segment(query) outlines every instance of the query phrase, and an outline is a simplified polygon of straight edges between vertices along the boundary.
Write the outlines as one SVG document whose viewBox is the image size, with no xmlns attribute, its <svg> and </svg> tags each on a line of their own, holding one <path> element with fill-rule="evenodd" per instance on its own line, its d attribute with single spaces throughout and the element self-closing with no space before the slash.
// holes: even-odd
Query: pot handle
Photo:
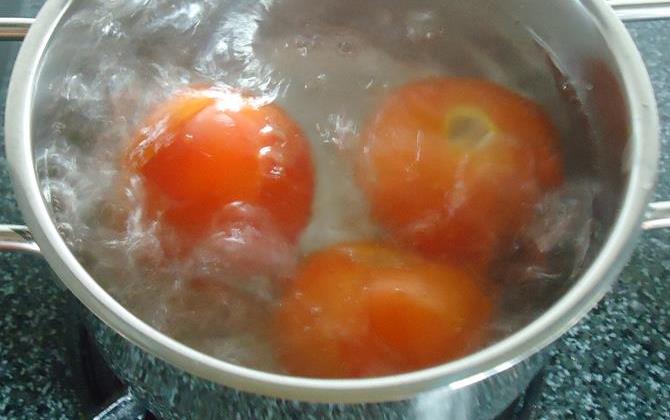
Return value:
<svg viewBox="0 0 670 420">
<path fill-rule="evenodd" d="M 623 21 L 631 21 L 661 19 L 670 19 L 670 1 L 666 0 L 608 0 L 610 4 L 619 18 Z M 670 228 L 670 201 L 650 203 L 642 225 L 643 230 L 651 230 L 665 228 Z"/>
<path fill-rule="evenodd" d="M 14 251 L 34 253 L 38 254 L 40 251 L 38 246 L 33 239 L 31 234 L 26 226 L 18 225 L 0 225 L 0 251 Z M 19 41 L 23 39 L 34 19 L 20 18 L 0 18 L 0 41 Z"/>
<path fill-rule="evenodd" d="M 664 19 L 670 18 L 670 1 L 666 0 L 608 0 L 608 2 L 614 10 L 618 17 L 623 21 L 636 21 L 641 20 Z"/>
<path fill-rule="evenodd" d="M 660 202 L 651 203 L 645 215 L 645 219 L 642 224 L 642 228 L 645 230 L 652 230 L 664 228 L 670 228 L 670 201 L 666 201 Z"/>
<path fill-rule="evenodd" d="M 18 225 L 0 225 L 0 251 L 8 251 L 25 252 L 39 254 L 40 250 L 36 242 L 34 241 L 30 232 L 26 226 Z"/>
<path fill-rule="evenodd" d="M 0 20 L 0 41 L 19 41 L 23 40 L 35 19 L 27 18 L 2 17 Z"/>
</svg>

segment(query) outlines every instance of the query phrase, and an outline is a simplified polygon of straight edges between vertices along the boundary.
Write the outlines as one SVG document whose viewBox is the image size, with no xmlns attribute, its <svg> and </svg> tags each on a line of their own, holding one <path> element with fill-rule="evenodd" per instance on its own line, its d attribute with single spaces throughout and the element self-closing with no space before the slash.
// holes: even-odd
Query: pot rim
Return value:
<svg viewBox="0 0 670 420">
<path fill-rule="evenodd" d="M 6 108 L 6 151 L 17 200 L 25 220 L 47 261 L 63 282 L 89 310 L 117 332 L 146 351 L 194 375 L 240 390 L 274 397 L 314 402 L 362 403 L 406 399 L 418 393 L 442 386 L 456 389 L 470 385 L 509 368 L 550 344 L 586 314 L 602 297 L 611 286 L 632 252 L 655 180 L 660 143 L 657 110 L 650 80 L 640 55 L 624 26 L 604 0 L 580 0 L 581 6 L 592 15 L 593 21 L 605 39 L 620 71 L 629 112 L 631 131 L 629 141 L 629 176 L 621 210 L 604 246 L 591 266 L 567 293 L 547 311 L 528 325 L 507 338 L 461 359 L 427 369 L 385 377 L 357 379 L 322 379 L 304 378 L 265 372 L 232 364 L 201 353 L 174 340 L 141 321 L 117 302 L 86 272 L 66 245 L 52 220 L 40 190 L 33 159 L 32 146 L 32 114 L 35 83 L 40 70 L 41 60 L 52 34 L 72 0 L 47 0 L 24 42 L 13 70 Z"/>
</svg>

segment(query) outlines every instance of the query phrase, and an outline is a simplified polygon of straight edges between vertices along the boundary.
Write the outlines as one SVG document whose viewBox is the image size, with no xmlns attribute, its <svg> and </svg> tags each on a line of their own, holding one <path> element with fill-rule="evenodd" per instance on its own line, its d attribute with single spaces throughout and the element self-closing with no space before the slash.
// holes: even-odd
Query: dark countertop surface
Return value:
<svg viewBox="0 0 670 420">
<path fill-rule="evenodd" d="M 575 418 L 641 418 L 670 418 L 670 230 L 644 233 L 633 256 L 613 290 L 588 316 L 559 341 L 539 387 L 534 390 L 533 404 L 524 411 L 524 418 L 539 419 Z M 69 293 L 56 286 L 53 274 L 44 262 L 35 256 L 2 254 L 0 258 L 0 400 L 0 419 L 64 418 L 68 419 L 86 417 L 91 413 L 90 399 L 82 397 L 90 392 L 82 381 L 76 345 L 79 330 L 73 321 L 72 305 L 76 305 Z M 628 26 L 641 51 L 650 72 L 658 100 L 662 127 L 663 152 L 656 195 L 658 201 L 670 197 L 670 99 L 670 22 L 639 22 Z M 3 149 L 0 153 L 0 223 L 18 223 L 21 219 L 14 200 Z M 0 45 L 0 100 L 4 104 L 8 73 L 17 45 Z M 15 6 L 0 5 L 0 16 L 18 15 L 33 16 L 42 0 L 30 0 Z M 1 117 L 4 122 L 4 106 Z"/>
</svg>

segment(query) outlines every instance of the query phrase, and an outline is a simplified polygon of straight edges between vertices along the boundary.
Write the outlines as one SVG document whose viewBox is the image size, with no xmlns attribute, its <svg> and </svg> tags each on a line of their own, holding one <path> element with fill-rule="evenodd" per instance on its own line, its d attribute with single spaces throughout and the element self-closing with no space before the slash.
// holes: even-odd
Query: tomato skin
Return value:
<svg viewBox="0 0 670 420">
<path fill-rule="evenodd" d="M 276 326 L 280 361 L 289 373 L 306 377 L 347 378 L 388 375 L 428 367 L 462 356 L 479 344 L 483 327 L 492 312 L 492 300 L 483 290 L 485 284 L 481 278 L 457 267 L 428 261 L 412 253 L 372 243 L 340 244 L 307 257 L 277 313 Z"/>
<path fill-rule="evenodd" d="M 229 223 L 222 208 L 234 203 L 242 203 L 260 208 L 267 212 L 278 229 L 293 242 L 309 221 L 314 186 L 313 171 L 308 141 L 298 125 L 279 106 L 272 104 L 260 104 L 256 99 L 244 96 L 233 90 L 213 88 L 196 88 L 180 92 L 167 102 L 157 108 L 145 122 L 127 150 L 125 161 L 130 172 L 140 175 L 146 190 L 145 206 L 149 217 L 164 220 L 185 242 L 194 242 L 219 225 Z"/>
<path fill-rule="evenodd" d="M 428 256 L 468 262 L 475 266 L 485 267 L 508 242 L 511 236 L 532 217 L 532 209 L 544 191 L 560 186 L 564 181 L 556 131 L 549 119 L 538 105 L 502 87 L 482 80 L 450 78 L 434 78 L 408 84 L 390 95 L 369 122 L 361 137 L 361 147 L 357 167 L 360 181 L 370 200 L 373 217 L 398 240 Z M 462 134 L 456 121 L 470 120 L 470 128 Z"/>
</svg>

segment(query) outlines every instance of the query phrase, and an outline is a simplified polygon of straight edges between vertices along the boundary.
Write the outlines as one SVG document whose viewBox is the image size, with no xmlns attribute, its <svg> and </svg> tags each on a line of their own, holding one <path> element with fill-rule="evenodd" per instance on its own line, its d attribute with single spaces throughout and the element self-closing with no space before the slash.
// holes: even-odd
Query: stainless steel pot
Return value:
<svg viewBox="0 0 670 420">
<path fill-rule="evenodd" d="M 93 280 L 72 254 L 58 232 L 41 193 L 34 165 L 34 152 L 40 140 L 34 137 L 33 109 L 45 51 L 71 1 L 67 0 L 48 0 L 36 20 L 0 19 L 0 39 L 21 39 L 31 26 L 14 67 L 6 110 L 6 149 L 17 198 L 28 226 L 0 226 L 0 249 L 41 253 L 62 281 L 96 317 L 88 318 L 105 357 L 117 374 L 131 387 L 132 392 L 157 413 L 167 418 L 259 417 L 271 414 L 289 416 L 332 413 L 349 416 L 491 418 L 519 395 L 544 362 L 542 351 L 576 322 L 608 291 L 632 251 L 635 239 L 642 229 L 670 227 L 670 202 L 647 204 L 655 181 L 659 144 L 657 111 L 649 78 L 634 44 L 613 9 L 603 0 L 542 1 L 510 0 L 506 5 L 520 21 L 526 23 L 568 67 L 568 74 L 579 73 L 594 88 L 586 100 L 594 128 L 599 132 L 600 149 L 608 190 L 613 192 L 605 203 L 613 210 L 603 217 L 609 229 L 599 253 L 578 281 L 545 313 L 523 329 L 497 343 L 463 359 L 420 371 L 387 377 L 350 380 L 326 380 L 291 377 L 244 368 L 207 356 L 179 343 L 148 326 L 121 306 Z M 670 16 L 670 1 L 611 1 L 620 18 L 641 19 Z M 600 64 L 597 73 L 585 67 L 590 60 Z"/>
</svg>

